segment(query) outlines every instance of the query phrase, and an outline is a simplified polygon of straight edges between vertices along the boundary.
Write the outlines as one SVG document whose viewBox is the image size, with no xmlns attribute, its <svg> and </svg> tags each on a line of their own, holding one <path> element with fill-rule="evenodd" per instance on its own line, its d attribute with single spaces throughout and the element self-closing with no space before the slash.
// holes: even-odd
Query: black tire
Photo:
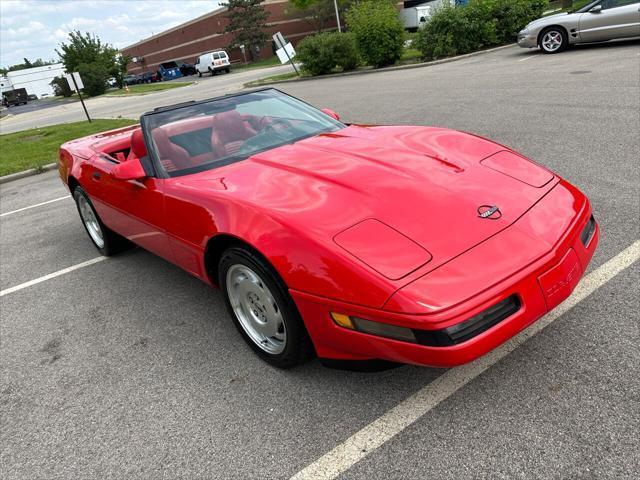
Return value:
<svg viewBox="0 0 640 480">
<path fill-rule="evenodd" d="M 538 41 L 539 46 L 543 53 L 548 54 L 557 54 L 567 49 L 569 42 L 568 35 L 565 29 L 561 27 L 552 26 L 545 29 L 540 33 Z M 558 47 L 556 42 L 548 44 L 545 40 L 548 35 L 555 35 L 560 43 Z"/>
<path fill-rule="evenodd" d="M 198 77 L 202 77 L 202 74 L 199 70 L 198 73 Z"/>
<path fill-rule="evenodd" d="M 278 368 L 287 369 L 302 363 L 313 355 L 313 347 L 301 317 L 292 299 L 284 282 L 273 268 L 263 259 L 248 249 L 240 247 L 231 247 L 224 252 L 219 262 L 218 275 L 218 281 L 223 294 L 226 307 L 233 320 L 236 327 L 245 341 L 261 359 Z M 233 266 L 238 264 L 247 267 L 257 274 L 264 283 L 272 295 L 280 312 L 284 324 L 286 335 L 284 350 L 278 354 L 272 354 L 267 352 L 262 348 L 250 337 L 242 326 L 231 304 L 226 278 L 228 270 Z"/>
<path fill-rule="evenodd" d="M 225 67 L 225 72 L 228 73 L 230 73 L 230 69 L 228 66 L 226 69 Z"/>
<path fill-rule="evenodd" d="M 215 70 L 209 67 L 208 69 L 211 77 L 214 76 L 215 72 Z"/>
<path fill-rule="evenodd" d="M 110 256 L 116 254 L 131 247 L 132 244 L 125 238 L 114 232 L 103 224 L 86 192 L 79 186 L 73 190 L 73 196 L 83 225 L 89 237 L 94 245 L 103 256 Z M 83 198 L 93 212 L 100 228 L 104 244 L 101 247 L 94 239 L 83 217 L 80 205 Z"/>
</svg>

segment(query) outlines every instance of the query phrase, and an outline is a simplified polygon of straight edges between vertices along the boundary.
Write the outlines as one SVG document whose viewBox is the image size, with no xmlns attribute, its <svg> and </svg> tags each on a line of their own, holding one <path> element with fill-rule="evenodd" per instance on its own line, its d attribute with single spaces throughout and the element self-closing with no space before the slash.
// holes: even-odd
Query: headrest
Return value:
<svg viewBox="0 0 640 480">
<path fill-rule="evenodd" d="M 214 132 L 228 141 L 242 139 L 248 137 L 247 127 L 244 122 L 241 115 L 236 110 L 229 110 L 231 111 L 221 112 L 214 116 L 213 124 Z"/>
<path fill-rule="evenodd" d="M 132 132 L 131 138 L 131 150 L 135 155 L 136 157 L 141 158 L 147 156 L 147 151 L 142 131 L 141 129 L 137 129 Z"/>
</svg>

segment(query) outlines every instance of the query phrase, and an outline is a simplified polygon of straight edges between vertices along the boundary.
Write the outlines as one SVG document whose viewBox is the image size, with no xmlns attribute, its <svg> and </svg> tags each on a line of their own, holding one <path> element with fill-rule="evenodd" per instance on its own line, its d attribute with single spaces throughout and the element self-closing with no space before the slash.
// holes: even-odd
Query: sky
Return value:
<svg viewBox="0 0 640 480">
<path fill-rule="evenodd" d="M 23 62 L 24 57 L 32 61 L 38 58 L 45 60 L 58 59 L 55 49 L 66 40 L 70 31 L 75 30 L 97 34 L 101 40 L 117 48 L 121 48 L 218 8 L 218 0 L 0 0 L 0 66 L 5 67 Z"/>
</svg>

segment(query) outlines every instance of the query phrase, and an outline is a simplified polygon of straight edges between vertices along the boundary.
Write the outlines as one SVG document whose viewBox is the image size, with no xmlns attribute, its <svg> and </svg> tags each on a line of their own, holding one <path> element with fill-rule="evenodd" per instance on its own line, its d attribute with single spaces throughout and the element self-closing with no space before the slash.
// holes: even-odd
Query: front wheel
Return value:
<svg viewBox="0 0 640 480">
<path fill-rule="evenodd" d="M 100 253 L 105 256 L 110 256 L 127 248 L 131 245 L 128 240 L 112 231 L 102 223 L 89 198 L 84 190 L 80 187 L 76 187 L 73 192 L 73 196 L 84 227 L 93 243 Z"/>
<path fill-rule="evenodd" d="M 566 49 L 568 45 L 568 37 L 566 32 L 564 29 L 556 27 L 551 27 L 541 32 L 539 44 L 543 52 L 547 54 L 552 54 L 559 53 Z"/>
<path fill-rule="evenodd" d="M 198 77 L 202 77 L 202 72 L 198 71 Z"/>
<path fill-rule="evenodd" d="M 251 348 L 265 361 L 279 368 L 290 368 L 303 362 L 312 352 L 311 342 L 295 305 L 288 292 L 284 283 L 270 265 L 246 248 L 233 247 L 225 251 L 219 263 L 219 284 L 223 292 L 227 308 L 239 332 Z"/>
</svg>

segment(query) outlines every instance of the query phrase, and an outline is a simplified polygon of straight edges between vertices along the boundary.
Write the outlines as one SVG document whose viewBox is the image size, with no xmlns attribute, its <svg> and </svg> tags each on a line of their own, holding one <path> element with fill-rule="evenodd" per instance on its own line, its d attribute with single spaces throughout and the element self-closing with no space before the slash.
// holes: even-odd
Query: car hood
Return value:
<svg viewBox="0 0 640 480">
<path fill-rule="evenodd" d="M 320 135 L 258 154 L 225 169 L 223 182 L 226 193 L 252 205 L 331 248 L 336 249 L 394 282 L 402 283 L 410 273 L 424 273 L 458 255 L 510 225 L 540 199 L 555 184 L 553 174 L 497 144 L 469 134 L 443 129 L 419 127 L 374 127 L 352 126 L 334 133 Z M 199 189 L 220 181 L 220 171 L 213 170 L 182 179 L 192 188 Z M 489 218 L 480 218 L 478 209 L 496 206 L 500 209 Z"/>
<path fill-rule="evenodd" d="M 569 20 L 570 15 L 575 15 L 574 13 L 564 12 L 557 14 L 551 15 L 537 19 L 529 23 L 525 28 L 525 30 L 534 28 L 546 25 L 550 25 L 555 23 L 564 21 Z"/>
</svg>

